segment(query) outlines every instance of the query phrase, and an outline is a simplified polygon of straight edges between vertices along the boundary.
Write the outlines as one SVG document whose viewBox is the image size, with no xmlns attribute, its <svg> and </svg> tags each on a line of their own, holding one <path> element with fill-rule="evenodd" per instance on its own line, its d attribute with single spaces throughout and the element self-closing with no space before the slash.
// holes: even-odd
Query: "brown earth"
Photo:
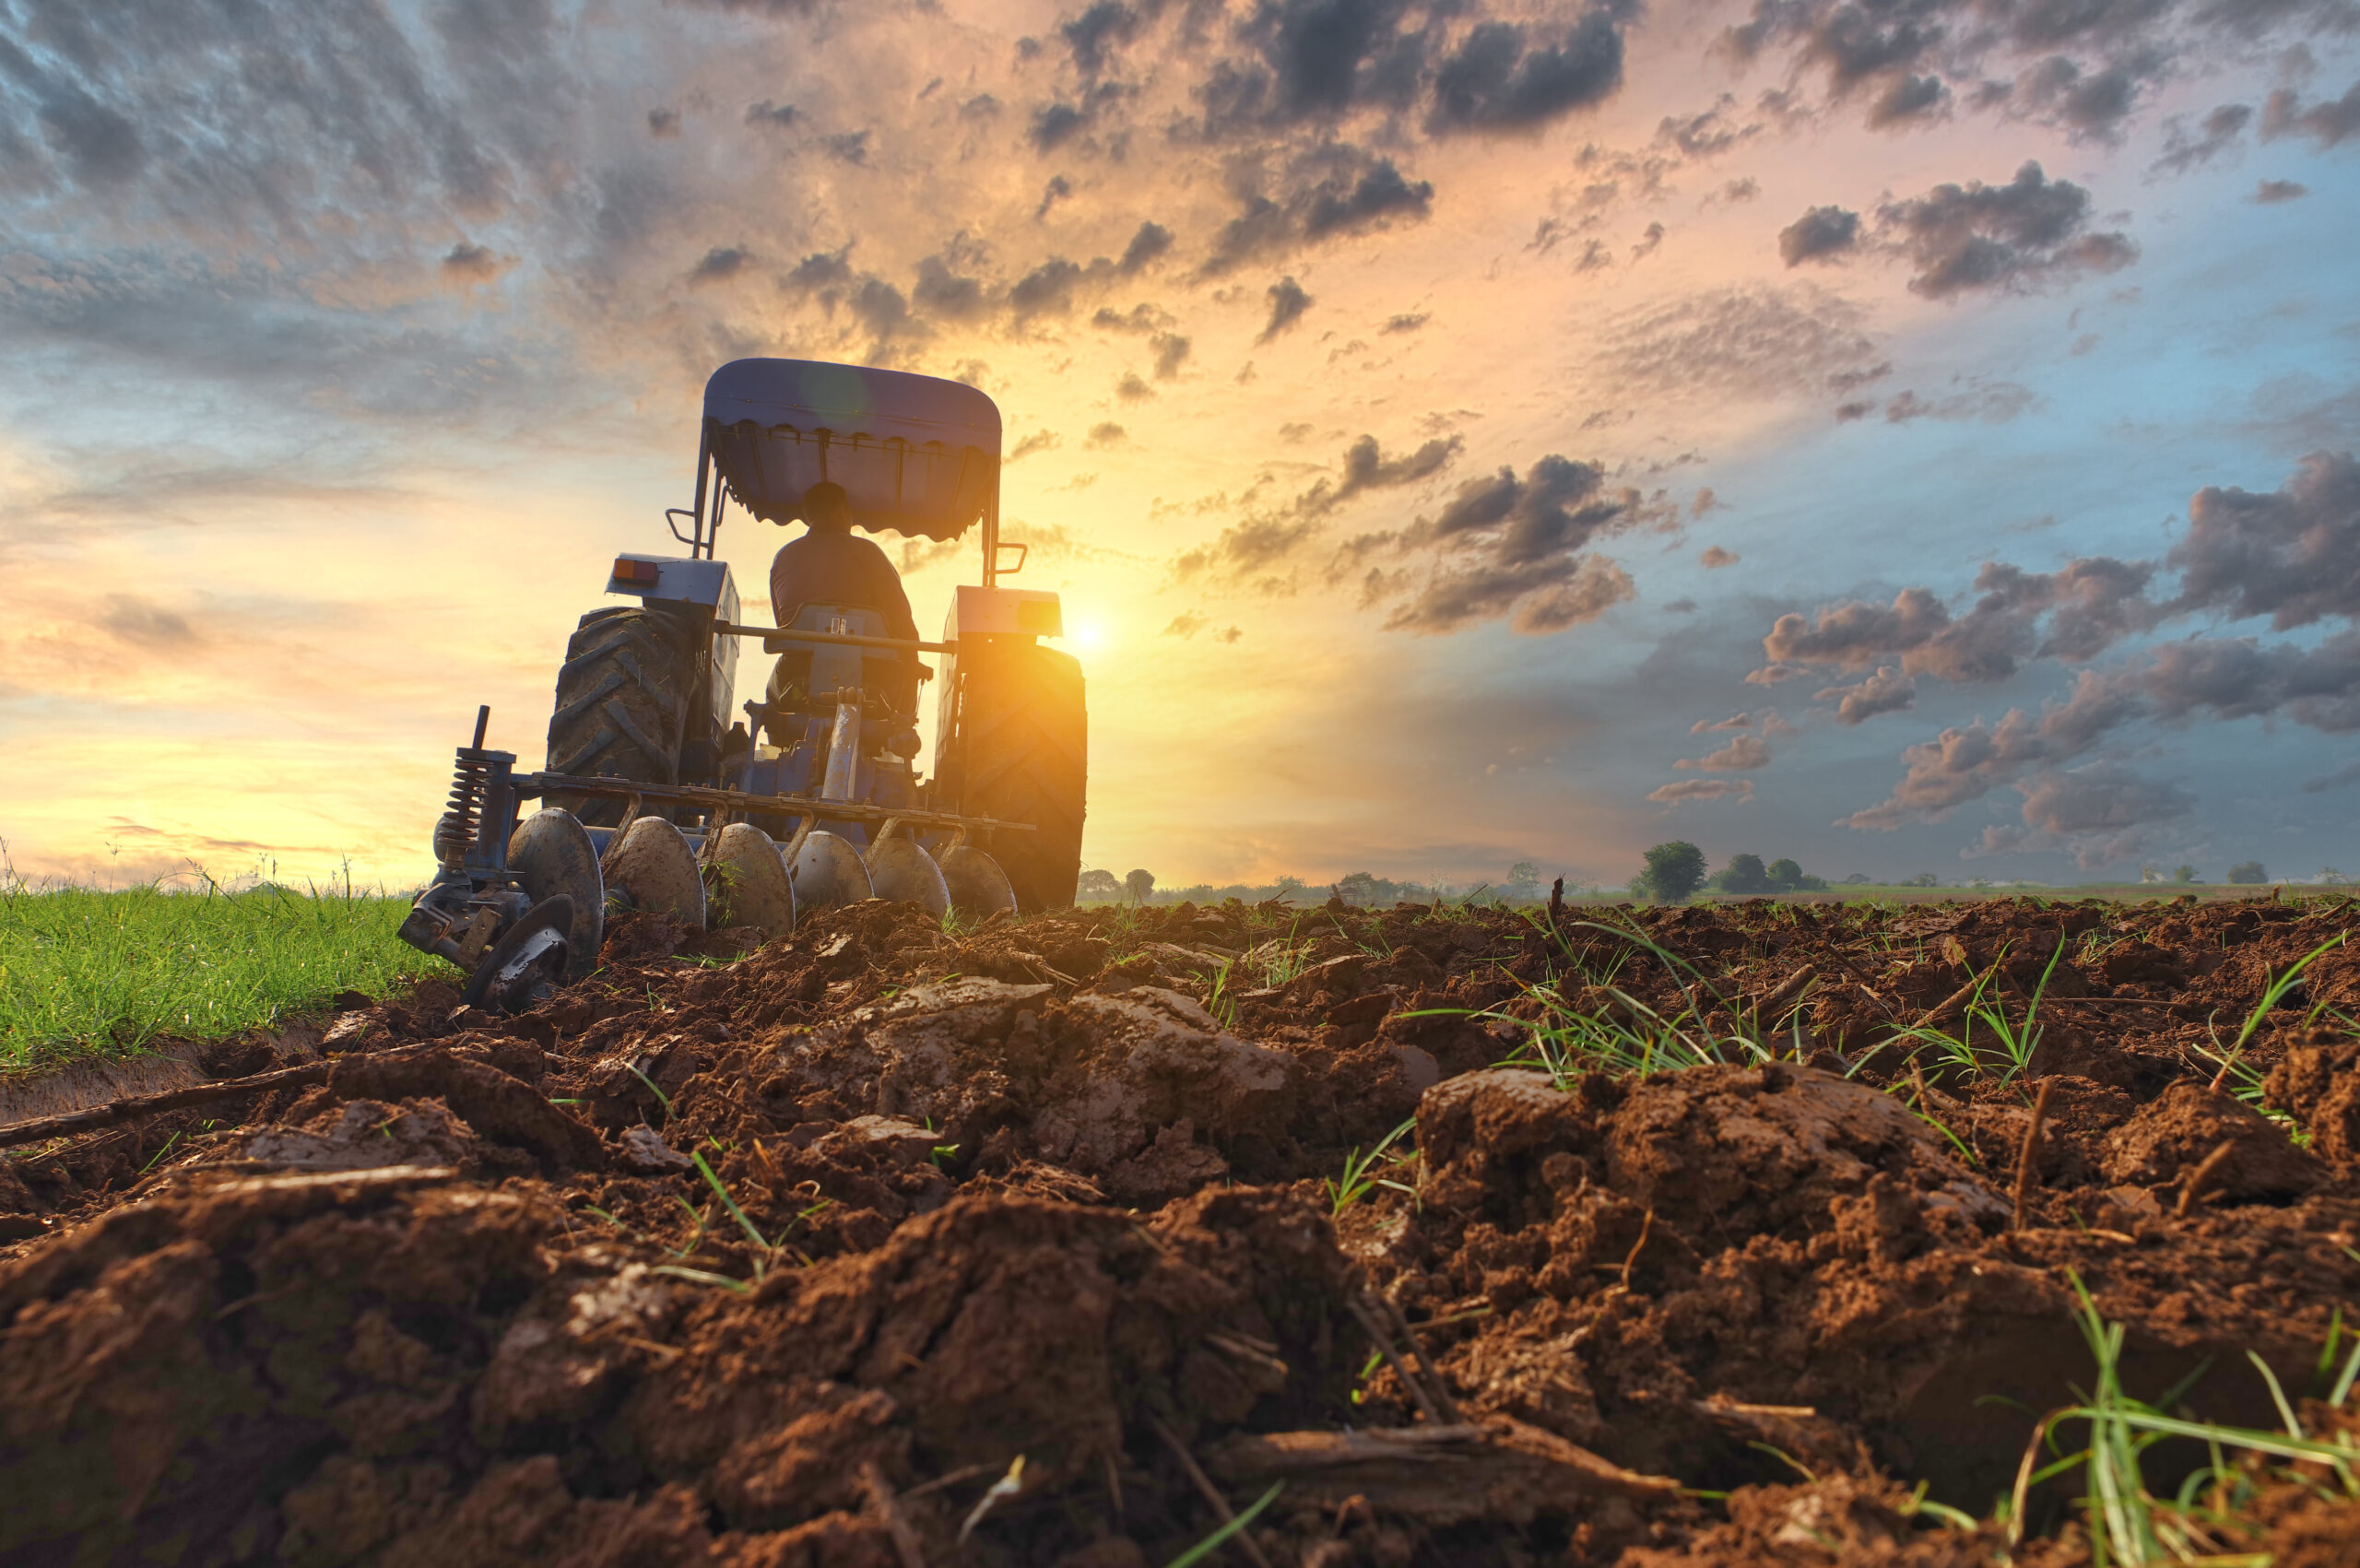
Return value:
<svg viewBox="0 0 2360 1568">
<path fill-rule="evenodd" d="M 1891 910 L 1757 904 L 1536 917 L 1486 911 L 1095 910 L 947 936 L 905 906 L 861 904 L 766 947 L 624 917 L 599 975 L 518 1020 L 473 1014 L 439 985 L 343 1013 L 324 1032 L 328 1079 L 18 1150 L 0 1166 L 0 1562 L 858 1564 L 1163 1564 L 1279 1486 L 1228 1559 L 1285 1564 L 1989 1563 L 2006 1545 L 1998 1527 L 1953 1528 L 1918 1494 L 1984 1519 L 2012 1486 L 2036 1420 L 2091 1385 L 2076 1284 L 2125 1332 L 2124 1386 L 2219 1422 L 2279 1427 L 2259 1356 L 2320 1433 L 2352 1425 L 2320 1405 L 2322 1350 L 2360 1301 L 2360 1050 L 2339 1020 L 2360 1005 L 2360 949 L 2329 950 L 2221 1068 L 2272 977 L 2359 923 L 2349 902 L 2131 905 L 2018 901 Z M 1727 1060 L 1661 1072 L 1537 1072 L 1528 1051 L 1552 984 L 1587 1013 L 1702 1017 Z M 2277 1553 L 2280 1564 L 2352 1562 L 2360 1509 L 2331 1486 L 2253 1467 L 2217 1548 Z M 2018 1563 L 2091 1562 L 2071 1476 L 2035 1491 Z M 1975 977 L 2015 1028 L 2041 996 L 2022 1063 L 1979 1021 L 1970 1053 L 1907 1052 L 1904 1024 L 1960 1032 Z M 268 1066 L 282 1049 L 257 1036 L 206 1057 L 220 1078 Z M 1339 1206 L 1348 1160 L 1416 1116 L 1405 1136 Z M 2148 1484 L 2169 1496 L 2201 1451 L 2151 1453 Z"/>
</svg>

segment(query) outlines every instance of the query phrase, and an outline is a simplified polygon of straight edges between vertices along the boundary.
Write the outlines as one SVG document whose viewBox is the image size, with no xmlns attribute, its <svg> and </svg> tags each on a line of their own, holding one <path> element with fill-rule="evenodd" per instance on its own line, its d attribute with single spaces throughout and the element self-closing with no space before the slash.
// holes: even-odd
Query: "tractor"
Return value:
<svg viewBox="0 0 2360 1568">
<path fill-rule="evenodd" d="M 545 769 L 520 773 L 515 754 L 485 748 L 489 708 L 478 708 L 472 742 L 458 749 L 449 802 L 431 835 L 438 869 L 400 927 L 402 938 L 466 972 L 468 1005 L 519 1011 L 596 968 L 609 911 L 657 911 L 692 927 L 752 926 L 781 934 L 818 911 L 872 898 L 911 902 L 967 923 L 1071 904 L 1079 873 L 1086 779 L 1085 689 L 1078 661 L 1040 643 L 1063 632 L 1057 595 L 999 585 L 1025 565 L 1026 546 L 999 539 L 1001 419 L 991 398 L 968 385 L 905 372 L 798 360 L 748 359 L 724 365 L 707 382 L 693 503 L 665 514 L 686 556 L 627 553 L 613 560 L 606 592 L 630 599 L 582 616 L 557 676 Z M 892 639 L 874 607 L 804 604 L 785 627 L 743 625 L 730 568 L 714 551 L 730 501 L 759 520 L 791 522 L 811 485 L 841 485 L 857 527 L 949 543 L 980 527 L 980 584 L 957 586 L 939 642 Z M 783 659 L 764 696 L 733 711 L 739 643 L 751 638 Z M 930 778 L 918 775 L 919 736 L 909 666 L 936 684 L 936 751 Z"/>
</svg>

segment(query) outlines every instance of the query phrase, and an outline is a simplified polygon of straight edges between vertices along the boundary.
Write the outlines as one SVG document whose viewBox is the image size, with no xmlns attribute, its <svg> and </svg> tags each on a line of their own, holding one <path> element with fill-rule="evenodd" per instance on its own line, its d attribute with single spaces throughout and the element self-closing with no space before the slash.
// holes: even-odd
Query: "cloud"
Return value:
<svg viewBox="0 0 2360 1568">
<path fill-rule="evenodd" d="M 1600 368 L 1625 396 L 1691 400 L 1700 398 L 1756 401 L 1850 389 L 1890 372 L 1863 327 L 1859 307 L 1808 284 L 1781 288 L 1755 285 L 1682 295 L 1638 308 L 1607 322 L 1599 348 Z"/>
<path fill-rule="evenodd" d="M 1599 103 L 1621 85 L 1623 51 L 1613 16 L 1603 7 L 1586 14 L 1562 40 L 1543 45 L 1518 24 L 1493 21 L 1478 24 L 1436 69 L 1428 128 L 1437 133 L 1532 131 L 1575 109 Z"/>
<path fill-rule="evenodd" d="M 2027 160 L 2006 186 L 1944 183 L 1918 198 L 1879 206 L 1879 230 L 1918 267 L 1908 286 L 1926 298 L 1941 299 L 1981 289 L 2024 289 L 2047 278 L 2085 271 L 2112 272 L 2135 260 L 2138 249 L 2123 233 L 2089 231 L 2090 193 L 2068 181 L 2047 181 L 2038 162 Z"/>
<path fill-rule="evenodd" d="M 681 134 L 682 117 L 678 110 L 660 107 L 649 111 L 645 118 L 650 136 L 659 139 L 678 139 Z"/>
<path fill-rule="evenodd" d="M 1155 379 L 1168 381 L 1176 378 L 1182 366 L 1189 358 L 1192 345 L 1189 337 L 1165 332 L 1153 335 L 1149 343 L 1155 355 L 1154 371 Z"/>
<path fill-rule="evenodd" d="M 2165 564 L 2181 574 L 2181 590 L 2168 607 L 2174 615 L 2210 610 L 2236 619 L 2268 616 L 2274 630 L 2288 631 L 2330 618 L 2360 617 L 2360 466 L 2352 454 L 2319 452 L 2306 456 L 2295 475 L 2276 491 L 2258 495 L 2236 488 L 2204 487 L 2189 502 L 2188 532 L 2166 555 Z"/>
<path fill-rule="evenodd" d="M 1127 432 L 1123 425 L 1106 420 L 1093 426 L 1089 432 L 1085 445 L 1095 450 L 1103 450 L 1122 444 L 1127 438 Z"/>
<path fill-rule="evenodd" d="M 1734 735 L 1725 745 L 1699 759 L 1680 759 L 1673 763 L 1674 769 L 1718 772 L 1755 770 L 1768 765 L 1773 757 L 1761 737 L 1748 733 Z"/>
<path fill-rule="evenodd" d="M 2156 172 L 2184 173 L 2211 162 L 2237 143 L 2245 127 L 2253 120 L 2253 111 L 2245 104 L 2220 105 L 2204 117 L 2200 129 L 2192 135 L 2185 119 L 2177 115 L 2166 123 L 2165 148 L 2152 167 Z"/>
<path fill-rule="evenodd" d="M 2265 105 L 2260 136 L 2267 141 L 2294 135 L 2308 138 L 2322 149 L 2334 147 L 2360 132 L 2360 81 L 2355 81 L 2340 99 L 2319 101 L 2305 108 L 2294 88 L 2282 88 L 2272 93 Z"/>
<path fill-rule="evenodd" d="M 1691 735 L 1749 729 L 1753 722 L 1749 712 L 1740 712 L 1719 720 L 1699 720 L 1692 725 L 1689 732 Z"/>
<path fill-rule="evenodd" d="M 2260 205 L 2270 205 L 2296 200 L 2309 194 L 2308 187 L 2294 181 L 2264 179 L 2259 182 L 2251 200 Z"/>
<path fill-rule="evenodd" d="M 1509 466 L 1463 483 L 1437 515 L 1419 518 L 1406 529 L 1361 536 L 1339 548 L 1331 579 L 1358 572 L 1363 607 L 1391 606 L 1385 628 L 1444 634 L 1483 620 L 1505 618 L 1516 631 L 1545 635 L 1587 620 L 1635 595 L 1634 585 L 1621 566 L 1587 552 L 1594 539 L 1655 516 L 1658 509 L 1632 490 L 1606 491 L 1601 466 L 1550 454 L 1519 476 Z"/>
<path fill-rule="evenodd" d="M 1701 564 L 1708 569 L 1717 569 L 1739 563 L 1741 559 L 1740 555 L 1717 545 L 1707 548 L 1698 558 Z M 1708 490 L 1700 494 L 1700 511 L 1712 492 Z"/>
<path fill-rule="evenodd" d="M 2034 405 L 2037 398 L 2031 389 L 2014 382 L 2003 382 L 1975 387 L 1932 400 L 1921 398 L 1913 391 L 1906 390 L 1889 401 L 1884 411 L 1886 421 L 1898 424 L 1923 418 L 1953 422 L 1972 421 L 1998 425 L 2011 421 Z"/>
<path fill-rule="evenodd" d="M 1127 406 L 1156 398 L 1156 390 L 1135 372 L 1127 371 L 1115 388 L 1116 398 Z"/>
<path fill-rule="evenodd" d="M 750 253 L 739 247 L 715 247 L 708 252 L 689 273 L 688 279 L 692 288 L 726 281 L 740 276 L 754 260 Z"/>
<path fill-rule="evenodd" d="M 1694 779 L 1668 783 L 1649 792 L 1645 798 L 1651 802 L 1665 804 L 1681 804 L 1702 801 L 1732 800 L 1741 804 L 1752 799 L 1754 785 L 1752 780 Z"/>
<path fill-rule="evenodd" d="M 472 243 L 463 240 L 454 244 L 439 264 L 442 276 L 450 286 L 466 289 L 495 282 L 515 265 L 515 257 L 499 254 L 488 247 Z"/>
<path fill-rule="evenodd" d="M 1430 320 L 1430 314 L 1423 312 L 1397 314 L 1391 317 L 1380 330 L 1382 335 L 1403 335 L 1417 332 Z"/>
<path fill-rule="evenodd" d="M 1188 640 L 1210 624 L 1209 619 L 1198 612 L 1186 611 L 1174 617 L 1162 630 L 1162 634 Z"/>
<path fill-rule="evenodd" d="M 124 643 L 153 651 L 181 650 L 194 645 L 201 640 L 184 618 L 136 595 L 112 593 L 105 597 L 102 609 L 95 623 Z"/>
<path fill-rule="evenodd" d="M 1174 571 L 1183 581 L 1204 575 L 1233 584 L 1246 581 L 1288 559 L 1300 546 L 1323 534 L 1332 513 L 1364 492 L 1407 487 L 1437 474 L 1456 458 L 1462 445 L 1458 437 L 1433 438 L 1407 454 L 1386 457 L 1375 437 L 1363 434 L 1343 452 L 1336 477 L 1323 476 L 1279 508 L 1259 513 L 1229 528 L 1210 544 L 1183 553 L 1174 562 Z"/>
<path fill-rule="evenodd" d="M 1314 301 L 1292 276 L 1282 278 L 1266 291 L 1270 304 L 1270 313 L 1267 324 L 1256 340 L 1257 344 L 1265 344 L 1296 323 Z"/>
<path fill-rule="evenodd" d="M 794 125 L 800 117 L 797 109 L 790 104 L 779 104 L 767 100 L 749 106 L 744 116 L 746 124 L 753 126 L 781 129 Z"/>
<path fill-rule="evenodd" d="M 1883 713 L 1904 711 L 1915 705 L 1916 680 L 1889 666 L 1883 666 L 1858 683 L 1822 689 L 1813 693 L 1814 701 L 1837 701 L 1839 722 L 1853 726 Z"/>
<path fill-rule="evenodd" d="M 2345 764 L 2330 774 L 2303 781 L 2301 787 L 2305 793 L 2316 794 L 2342 787 L 2360 782 L 2360 760 Z"/>
</svg>

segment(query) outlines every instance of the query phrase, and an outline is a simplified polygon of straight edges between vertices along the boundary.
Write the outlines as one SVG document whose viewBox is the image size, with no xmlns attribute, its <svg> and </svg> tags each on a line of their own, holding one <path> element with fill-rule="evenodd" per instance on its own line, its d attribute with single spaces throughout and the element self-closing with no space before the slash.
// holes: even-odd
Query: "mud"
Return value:
<svg viewBox="0 0 2360 1568">
<path fill-rule="evenodd" d="M 2039 1420 L 2091 1385 L 2077 1292 L 2124 1330 L 2123 1386 L 2212 1421 L 2278 1430 L 2265 1363 L 2318 1434 L 2354 1423 L 2319 1402 L 2348 1347 L 2360 1286 L 2360 951 L 2327 950 L 2278 1008 L 2254 1014 L 2273 977 L 2359 923 L 2347 903 L 2041 904 L 2017 902 L 1884 911 L 1767 904 L 1581 914 L 1249 909 L 1080 912 L 950 936 L 907 906 L 856 905 L 773 944 L 634 915 L 614 923 L 602 972 L 522 1019 L 476 1014 L 439 985 L 345 1010 L 322 1033 L 328 1080 L 14 1152 L 0 1167 L 0 1561 L 340 1563 L 1145 1564 L 1169 1562 L 1272 1489 L 1245 1539 L 1268 1563 L 1986 1563 L 2006 1546 L 1989 1521 Z M 2346 1562 L 2360 1512 L 2338 1488 L 2251 1464 L 2214 1545 L 2296 1563 Z M 1540 986 L 1604 1018 L 1684 1017 L 1729 1059 L 1673 1071 L 1539 1070 L 1529 1043 L 1551 1013 Z M 2070 1476 L 2032 1490 L 2014 1562 L 2078 1565 L 2094 1551 Z M 2019 1034 L 2014 1053 L 1956 998 L 1976 978 Z M 218 1077 L 282 1053 L 250 1039 L 208 1046 Z M 2166 1496 L 2203 1457 L 2161 1445 L 2147 1482 Z M 1928 1020 L 1966 1044 L 1913 1050 L 1900 1032 Z M 1346 1164 L 1414 1115 L 1416 1126 L 1363 1172 Z"/>
</svg>

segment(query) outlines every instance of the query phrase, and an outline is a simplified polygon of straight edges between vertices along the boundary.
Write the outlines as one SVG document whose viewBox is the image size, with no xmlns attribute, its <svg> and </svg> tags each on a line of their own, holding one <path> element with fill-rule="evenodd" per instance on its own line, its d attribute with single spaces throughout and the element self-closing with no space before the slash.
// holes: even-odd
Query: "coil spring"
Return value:
<svg viewBox="0 0 2360 1568">
<path fill-rule="evenodd" d="M 436 824 L 433 835 L 433 850 L 440 863 L 455 868 L 477 841 L 484 782 L 489 761 L 477 749 L 464 748 L 457 750 L 453 784 L 446 809 Z"/>
</svg>

